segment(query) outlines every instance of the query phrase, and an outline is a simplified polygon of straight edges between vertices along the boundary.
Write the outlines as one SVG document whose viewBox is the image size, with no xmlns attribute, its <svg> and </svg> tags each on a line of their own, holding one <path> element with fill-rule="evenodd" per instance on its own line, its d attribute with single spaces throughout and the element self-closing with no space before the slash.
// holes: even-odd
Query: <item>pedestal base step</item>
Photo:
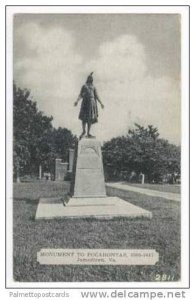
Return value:
<svg viewBox="0 0 195 300">
<path fill-rule="evenodd" d="M 62 200 L 59 198 L 41 198 L 38 205 L 35 218 L 36 220 L 41 219 L 48 219 L 75 218 L 79 219 L 82 218 L 105 219 L 109 219 L 121 217 L 134 218 L 142 217 L 147 218 L 152 218 L 152 213 L 146 210 L 132 204 L 117 197 L 107 197 L 103 198 L 70 198 L 69 202 L 64 207 Z"/>
</svg>

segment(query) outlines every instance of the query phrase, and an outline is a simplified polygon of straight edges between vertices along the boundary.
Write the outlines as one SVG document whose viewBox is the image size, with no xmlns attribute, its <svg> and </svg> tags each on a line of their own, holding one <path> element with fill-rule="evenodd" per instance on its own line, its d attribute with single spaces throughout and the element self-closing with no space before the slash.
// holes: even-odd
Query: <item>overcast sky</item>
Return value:
<svg viewBox="0 0 195 300">
<path fill-rule="evenodd" d="M 19 86 L 31 89 L 31 93 L 38 106 L 46 115 L 55 117 L 52 124 L 56 127 L 60 126 L 69 128 L 78 136 L 81 131 L 81 125 L 78 119 L 79 106 L 75 107 L 73 105 L 79 93 L 81 88 L 90 72 L 94 71 L 94 83 L 97 88 L 100 97 L 105 106 L 103 111 L 99 106 L 99 123 L 93 126 L 93 133 L 101 140 L 107 140 L 118 135 L 125 135 L 130 127 L 136 122 L 143 125 L 151 124 L 158 127 L 161 137 L 180 145 L 180 15 L 162 14 L 77 14 L 17 14 L 14 19 L 14 79 Z"/>
</svg>

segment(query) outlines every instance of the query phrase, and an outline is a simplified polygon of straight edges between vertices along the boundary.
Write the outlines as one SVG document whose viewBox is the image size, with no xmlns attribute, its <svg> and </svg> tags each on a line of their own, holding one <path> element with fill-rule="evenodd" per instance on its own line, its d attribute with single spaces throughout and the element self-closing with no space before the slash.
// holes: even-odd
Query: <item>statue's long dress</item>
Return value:
<svg viewBox="0 0 195 300">
<path fill-rule="evenodd" d="M 98 122 L 98 116 L 97 99 L 99 99 L 96 88 L 92 85 L 94 84 L 88 84 L 86 83 L 81 89 L 81 91 L 79 97 L 83 99 L 82 102 L 80 111 L 79 115 L 79 119 L 85 122 L 89 122 L 92 124 Z"/>
</svg>

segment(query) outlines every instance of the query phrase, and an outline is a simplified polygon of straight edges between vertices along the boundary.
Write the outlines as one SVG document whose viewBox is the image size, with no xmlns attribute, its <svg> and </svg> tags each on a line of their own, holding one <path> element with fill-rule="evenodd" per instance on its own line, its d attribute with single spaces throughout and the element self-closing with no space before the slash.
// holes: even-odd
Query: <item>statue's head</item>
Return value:
<svg viewBox="0 0 195 300">
<path fill-rule="evenodd" d="M 89 76 L 87 78 L 86 83 L 91 83 L 92 85 L 93 81 L 93 72 L 91 72 Z"/>
</svg>

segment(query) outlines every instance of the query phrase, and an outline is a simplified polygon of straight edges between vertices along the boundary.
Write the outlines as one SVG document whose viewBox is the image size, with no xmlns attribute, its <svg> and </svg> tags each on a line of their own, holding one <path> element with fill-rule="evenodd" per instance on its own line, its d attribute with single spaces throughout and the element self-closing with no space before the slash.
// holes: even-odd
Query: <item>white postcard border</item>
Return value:
<svg viewBox="0 0 195 300">
<path fill-rule="evenodd" d="M 125 6 L 121 7 L 117 6 L 74 6 L 76 7 L 67 6 L 7 6 L 7 52 L 6 63 L 7 67 L 6 86 L 7 112 L 6 116 L 7 148 L 7 176 L 6 180 L 7 196 L 7 220 L 6 224 L 7 232 L 7 287 L 28 288 L 68 288 L 99 287 L 109 287 L 113 284 L 119 288 L 176 288 L 184 288 L 188 287 L 189 277 L 189 272 L 188 268 L 189 264 L 189 120 L 189 58 L 189 7 L 185 6 Z M 65 282 L 67 283 L 42 282 L 36 283 L 14 282 L 12 279 L 12 271 L 13 267 L 12 254 L 13 245 L 12 238 L 12 227 L 13 223 L 12 216 L 13 211 L 12 202 L 13 197 L 12 192 L 13 185 L 12 180 L 12 107 L 12 62 L 13 58 L 12 49 L 13 25 L 12 21 L 13 14 L 18 13 L 129 13 L 177 13 L 181 14 L 182 20 L 181 29 L 182 27 L 182 83 L 181 87 L 182 91 L 182 178 L 181 225 L 182 230 L 181 237 L 182 245 L 181 256 L 182 258 L 181 263 L 182 275 L 181 282 L 113 282 L 115 283 L 105 282 L 97 283 L 83 282 Z"/>
</svg>

